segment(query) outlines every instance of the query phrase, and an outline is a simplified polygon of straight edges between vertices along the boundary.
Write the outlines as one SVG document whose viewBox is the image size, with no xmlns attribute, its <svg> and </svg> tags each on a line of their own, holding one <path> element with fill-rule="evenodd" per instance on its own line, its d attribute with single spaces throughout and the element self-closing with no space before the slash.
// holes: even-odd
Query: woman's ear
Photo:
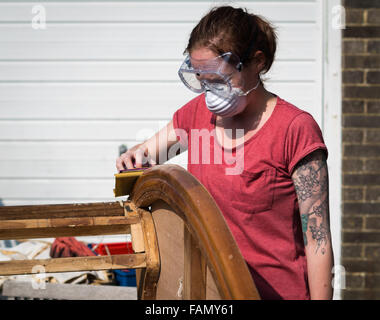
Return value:
<svg viewBox="0 0 380 320">
<path fill-rule="evenodd" d="M 258 75 L 262 72 L 264 68 L 266 63 L 266 59 L 265 56 L 262 51 L 257 51 L 254 56 L 246 67 L 243 67 L 243 70 L 246 74 L 251 75 L 253 74 Z"/>
<path fill-rule="evenodd" d="M 266 62 L 266 59 L 264 53 L 261 51 L 257 51 L 254 56 L 253 60 L 253 64 L 255 67 L 256 68 L 255 73 L 260 74 L 263 70 L 265 66 Z"/>
</svg>

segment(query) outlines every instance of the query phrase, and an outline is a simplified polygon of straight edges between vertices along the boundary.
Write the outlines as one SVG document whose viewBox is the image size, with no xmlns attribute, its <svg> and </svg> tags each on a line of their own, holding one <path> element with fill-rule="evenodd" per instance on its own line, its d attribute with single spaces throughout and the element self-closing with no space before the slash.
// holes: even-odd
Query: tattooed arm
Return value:
<svg viewBox="0 0 380 320">
<path fill-rule="evenodd" d="M 325 153 L 321 150 L 317 150 L 298 162 L 292 177 L 295 187 L 299 205 L 307 262 L 308 277 L 311 299 L 332 299 L 332 287 L 331 283 L 332 279 L 333 255 L 331 241 L 329 218 L 329 206 L 328 173 Z"/>
</svg>

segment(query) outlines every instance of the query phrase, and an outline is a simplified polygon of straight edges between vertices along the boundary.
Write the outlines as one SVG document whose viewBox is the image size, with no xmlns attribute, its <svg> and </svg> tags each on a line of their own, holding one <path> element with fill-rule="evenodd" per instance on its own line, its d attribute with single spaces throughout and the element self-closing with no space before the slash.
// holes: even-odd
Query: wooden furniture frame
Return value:
<svg viewBox="0 0 380 320">
<path fill-rule="evenodd" d="M 35 260 L 23 260 L 0 262 L 0 275 L 33 274 L 34 266 L 42 266 L 46 273 L 59 272 L 135 268 L 137 276 L 138 299 L 260 299 L 259 295 L 246 264 L 220 210 L 211 196 L 195 177 L 178 165 L 160 165 L 147 169 L 137 180 L 128 201 L 105 203 L 19 206 L 0 207 L 0 239 L 25 239 L 50 237 L 119 234 L 131 234 L 134 254 Z"/>
</svg>

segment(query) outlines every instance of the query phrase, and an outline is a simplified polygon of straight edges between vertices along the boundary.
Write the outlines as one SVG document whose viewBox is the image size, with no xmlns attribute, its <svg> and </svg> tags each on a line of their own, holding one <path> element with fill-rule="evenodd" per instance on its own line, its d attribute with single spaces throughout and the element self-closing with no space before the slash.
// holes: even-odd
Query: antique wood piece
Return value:
<svg viewBox="0 0 380 320">
<path fill-rule="evenodd" d="M 142 253 L 139 254 L 129 254 L 105 256 L 92 256 L 86 257 L 64 258 L 45 259 L 27 260 L 19 260 L 0 262 L 0 275 L 31 274 L 42 272 L 40 268 L 34 268 L 37 266 L 43 267 L 44 273 L 77 271 L 98 270 L 110 270 L 132 268 L 146 268 L 146 255 Z"/>
<path fill-rule="evenodd" d="M 119 202 L 109 202 L 107 203 L 95 203 L 73 204 L 64 204 L 42 205 L 9 206 L 0 207 L 0 220 L 37 219 L 51 219 L 55 218 L 86 217 L 119 216 L 125 215 Z M 133 208 L 129 210 L 133 211 Z"/>
<path fill-rule="evenodd" d="M 80 236 L 84 234 L 91 235 L 121 234 L 130 233 L 130 225 L 138 223 L 138 218 L 132 218 L 111 216 L 109 217 L 89 217 L 67 218 L 39 219 L 0 220 L 0 239 L 14 239 L 37 238 L 49 237 L 72 236 Z"/>
<path fill-rule="evenodd" d="M 13 206 L 0 207 L 0 239 L 27 239 L 66 236 L 103 235 L 110 234 L 130 234 L 131 226 L 140 225 L 141 220 L 137 212 L 137 208 L 131 202 L 113 202 L 111 203 L 73 204 L 51 205 Z M 103 256 L 25 260 L 17 260 L 0 262 L 0 275 L 32 274 L 41 272 L 41 266 L 46 273 L 93 270 L 109 270 L 133 268 L 146 268 L 146 255 L 143 251 L 134 254 Z M 142 246 L 136 242 L 136 246 Z"/>
<path fill-rule="evenodd" d="M 146 266 L 139 274 L 138 297 L 145 300 L 147 299 L 151 300 L 156 298 L 156 292 L 157 284 L 159 277 L 160 267 L 160 263 L 159 250 L 157 241 L 155 228 L 151 213 L 147 211 L 142 209 L 138 209 L 140 216 L 142 229 L 144 230 L 143 234 L 145 251 L 146 259 Z"/>
<path fill-rule="evenodd" d="M 178 165 L 160 165 L 144 170 L 135 180 L 126 179 L 125 174 L 116 174 L 115 195 L 125 195 L 132 190 L 127 201 L 117 201 L 110 203 L 73 204 L 0 207 L 0 239 L 27 239 L 64 236 L 76 236 L 131 233 L 133 254 L 32 260 L 19 260 L 0 262 L 0 275 L 32 274 L 41 272 L 41 265 L 46 273 L 93 270 L 122 269 L 136 269 L 137 281 L 137 299 L 260 299 L 254 283 L 246 264 L 220 210 L 211 196 L 195 177 Z"/>
<path fill-rule="evenodd" d="M 187 299 L 207 297 L 207 274 L 211 274 L 214 284 L 211 279 L 209 296 L 215 296 L 215 292 L 210 292 L 215 286 L 221 299 L 260 299 L 259 295 L 248 268 L 220 210 L 211 196 L 201 183 L 184 169 L 178 165 L 160 165 L 146 170 L 139 178 L 133 188 L 130 199 L 137 207 L 145 208 L 151 206 L 152 216 L 155 223 L 161 260 L 161 273 L 157 285 L 157 298 L 166 298 L 165 292 L 173 294 L 173 288 L 177 288 L 177 297 Z M 171 233 L 179 233 L 178 228 L 183 229 L 183 244 L 184 252 L 183 267 L 181 271 L 182 257 L 181 249 L 177 244 L 178 240 L 173 244 L 173 238 L 168 235 L 161 235 L 162 232 Z M 165 267 L 171 264 L 178 264 L 175 273 L 165 275 Z M 180 221 L 174 222 L 168 217 L 175 214 L 183 223 L 183 227 L 180 227 Z M 170 248 L 172 244 L 178 249 Z M 166 285 L 162 282 L 167 281 Z"/>
</svg>

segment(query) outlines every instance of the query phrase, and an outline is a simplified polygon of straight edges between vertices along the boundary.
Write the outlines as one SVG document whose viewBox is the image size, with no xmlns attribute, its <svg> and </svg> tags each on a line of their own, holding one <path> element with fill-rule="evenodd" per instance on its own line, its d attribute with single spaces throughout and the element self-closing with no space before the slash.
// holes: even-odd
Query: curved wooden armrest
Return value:
<svg viewBox="0 0 380 320">
<path fill-rule="evenodd" d="M 94 235 L 131 233 L 134 254 L 86 257 L 74 257 L 30 260 L 4 261 L 0 262 L 0 275 L 25 274 L 36 273 L 34 266 L 43 266 L 46 273 L 91 270 L 101 270 L 135 268 L 138 280 L 138 299 L 256 299 L 260 298 L 248 268 L 220 210 L 210 194 L 195 177 L 178 165 L 162 165 L 147 169 L 137 180 L 133 187 L 130 199 L 125 202 L 77 204 L 14 206 L 0 208 L 0 239 L 29 239 L 45 237 Z"/>
</svg>

